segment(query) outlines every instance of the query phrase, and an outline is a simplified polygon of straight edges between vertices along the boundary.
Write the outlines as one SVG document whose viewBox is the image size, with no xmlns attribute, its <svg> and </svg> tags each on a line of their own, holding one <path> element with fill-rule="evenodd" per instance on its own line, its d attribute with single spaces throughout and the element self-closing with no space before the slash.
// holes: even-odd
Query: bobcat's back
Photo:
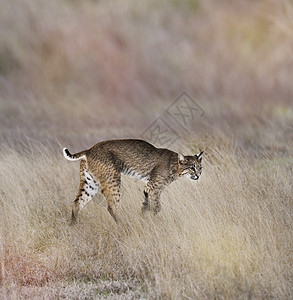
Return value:
<svg viewBox="0 0 293 300">
<path fill-rule="evenodd" d="M 111 140 L 98 143 L 88 150 L 86 154 L 89 166 L 94 168 L 100 163 L 113 166 L 117 171 L 126 175 L 131 175 L 140 179 L 147 178 L 151 175 L 151 172 L 159 171 L 164 172 L 174 168 L 177 164 L 178 158 L 178 154 L 168 149 L 159 149 L 148 143 L 142 140 L 128 139 L 130 140 Z"/>
</svg>

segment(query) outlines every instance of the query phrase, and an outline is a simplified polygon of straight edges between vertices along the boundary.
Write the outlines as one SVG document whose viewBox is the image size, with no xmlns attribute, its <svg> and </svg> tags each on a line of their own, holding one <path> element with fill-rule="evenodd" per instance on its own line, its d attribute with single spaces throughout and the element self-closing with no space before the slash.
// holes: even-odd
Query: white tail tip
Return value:
<svg viewBox="0 0 293 300">
<path fill-rule="evenodd" d="M 67 148 L 63 148 L 63 154 L 66 159 L 70 161 L 78 161 L 78 160 L 86 158 L 86 156 L 84 155 L 82 155 L 78 157 L 73 157 L 76 155 L 72 155 Z"/>
</svg>

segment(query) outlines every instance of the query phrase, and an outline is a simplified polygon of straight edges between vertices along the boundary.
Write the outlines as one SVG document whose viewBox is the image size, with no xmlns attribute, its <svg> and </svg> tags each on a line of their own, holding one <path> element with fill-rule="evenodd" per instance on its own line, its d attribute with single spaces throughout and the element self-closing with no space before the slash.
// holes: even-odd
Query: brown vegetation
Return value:
<svg viewBox="0 0 293 300">
<path fill-rule="evenodd" d="M 293 84 L 293 7 L 290 1 L 252 1 L 200 0 L 138 1 L 0 0 L 0 259 L 0 299 L 19 299 L 65 298 L 88 299 L 101 297 L 193 299 L 293 299 L 293 190 L 292 186 L 293 168 Z M 70 212 L 79 178 L 78 163 L 67 162 L 62 155 L 63 146 L 77 152 L 105 139 L 138 137 L 185 89 L 204 110 L 206 114 L 193 121 L 184 137 L 170 148 L 188 154 L 204 149 L 202 178 L 196 183 L 183 179 L 172 184 L 162 195 L 162 210 L 159 216 L 141 216 L 143 183 L 123 177 L 123 194 L 119 212 L 121 224 L 118 228 L 107 212 L 105 200 L 100 195 L 82 211 L 78 226 L 69 227 Z M 171 121 L 172 128 L 180 132 L 177 124 Z"/>
</svg>

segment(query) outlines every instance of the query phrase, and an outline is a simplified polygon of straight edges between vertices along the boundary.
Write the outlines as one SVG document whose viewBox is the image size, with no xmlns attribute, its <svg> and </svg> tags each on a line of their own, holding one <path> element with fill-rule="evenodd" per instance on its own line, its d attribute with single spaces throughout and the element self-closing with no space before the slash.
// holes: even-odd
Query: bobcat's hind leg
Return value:
<svg viewBox="0 0 293 300">
<path fill-rule="evenodd" d="M 120 202 L 121 193 L 120 191 L 121 181 L 121 177 L 120 173 L 116 173 L 110 178 L 108 178 L 107 181 L 102 181 L 101 184 L 101 190 L 107 201 L 107 209 L 111 216 L 114 218 L 115 222 L 117 222 L 117 213 L 116 215 L 118 203 Z"/>
<path fill-rule="evenodd" d="M 72 207 L 72 213 L 71 222 L 72 224 L 76 223 L 78 214 L 83 208 L 93 197 L 97 192 L 98 190 L 98 185 L 96 181 L 90 172 L 87 170 L 85 162 L 82 161 L 80 167 L 80 185 L 78 193 Z"/>
</svg>

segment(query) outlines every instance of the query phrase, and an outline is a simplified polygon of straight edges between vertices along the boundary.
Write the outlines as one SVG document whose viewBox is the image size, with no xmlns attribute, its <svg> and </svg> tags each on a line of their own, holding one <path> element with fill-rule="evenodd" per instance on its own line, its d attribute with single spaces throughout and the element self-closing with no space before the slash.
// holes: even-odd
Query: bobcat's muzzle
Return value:
<svg viewBox="0 0 293 300">
<path fill-rule="evenodd" d="M 199 176 L 195 174 L 196 175 L 192 175 L 190 178 L 193 180 L 198 180 L 199 178 Z"/>
</svg>

